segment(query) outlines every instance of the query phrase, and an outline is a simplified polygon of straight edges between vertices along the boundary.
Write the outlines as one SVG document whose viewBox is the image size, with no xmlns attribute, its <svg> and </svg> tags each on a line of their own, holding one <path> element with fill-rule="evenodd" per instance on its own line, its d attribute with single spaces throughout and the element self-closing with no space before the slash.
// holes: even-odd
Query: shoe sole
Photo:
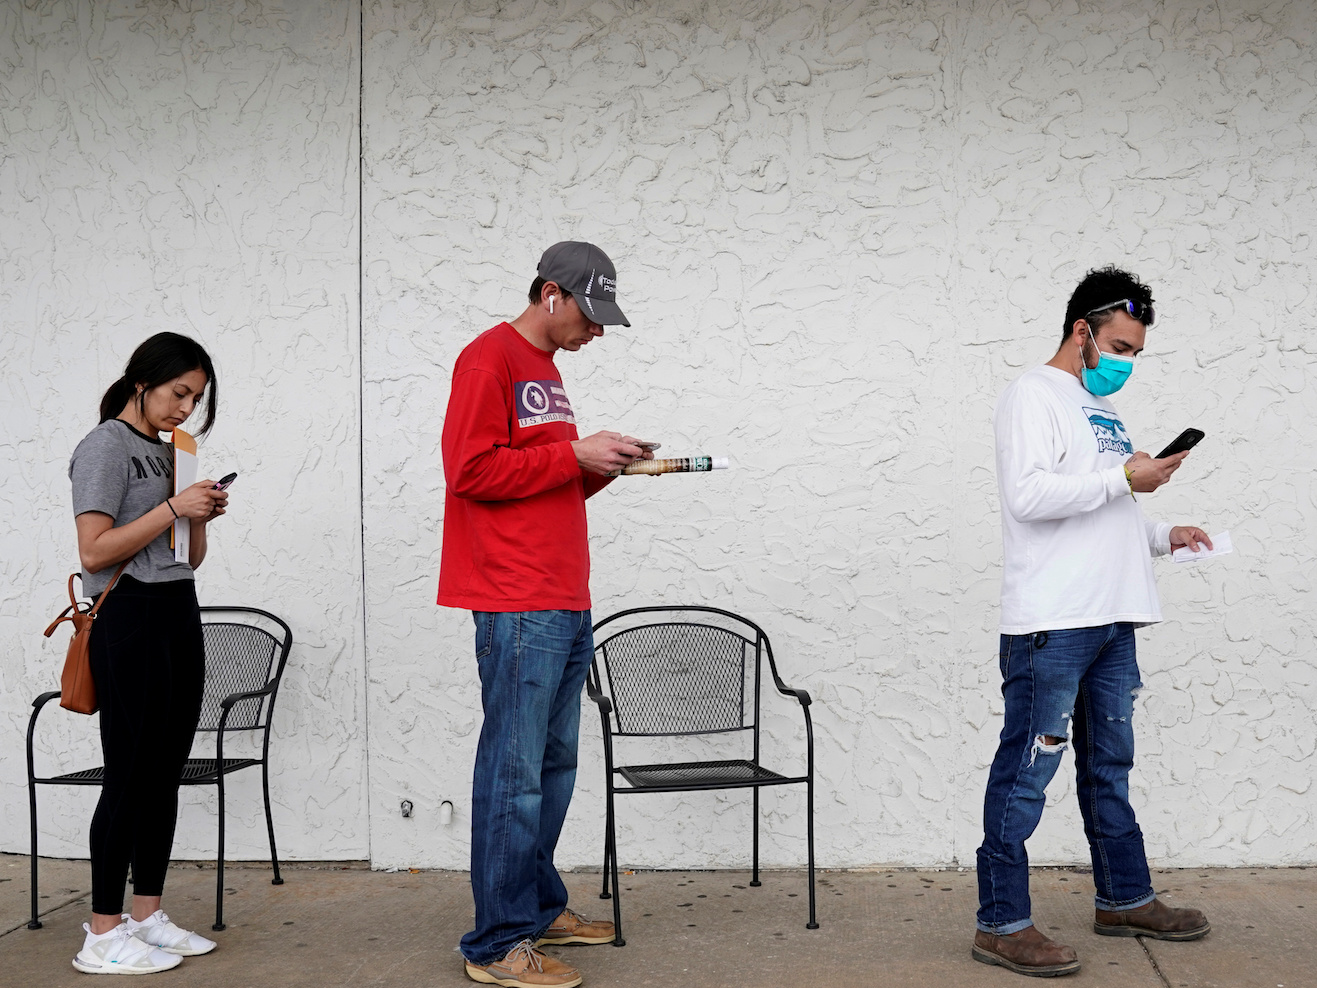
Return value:
<svg viewBox="0 0 1317 988">
<path fill-rule="evenodd" d="M 993 966 L 1001 966 L 1015 973 L 1027 976 L 1044 977 L 1057 977 L 1077 973 L 1082 965 L 1078 960 L 1067 964 L 1042 966 L 1026 966 L 1014 962 L 974 945 L 972 949 L 972 956 L 976 961 Z"/>
<path fill-rule="evenodd" d="M 196 950 L 158 946 L 155 948 L 162 951 L 176 956 L 183 957 L 199 956 L 210 953 L 218 945 L 214 944 L 211 946 L 200 950 Z"/>
<path fill-rule="evenodd" d="M 179 964 L 171 965 L 167 967 L 159 967 L 147 969 L 133 968 L 124 968 L 116 965 L 90 966 L 81 962 L 75 957 L 72 962 L 73 966 L 81 973 L 96 975 L 148 975 L 175 969 Z"/>
<path fill-rule="evenodd" d="M 1161 940 L 1182 942 L 1200 939 L 1209 933 L 1211 929 L 1210 922 L 1199 928 L 1186 931 L 1160 931 L 1128 925 L 1107 925 L 1094 923 L 1093 928 L 1094 932 L 1099 935 L 1117 937 L 1144 937 Z"/>
<path fill-rule="evenodd" d="M 584 937 L 575 935 L 559 938 L 540 938 L 534 946 L 538 947 L 544 945 L 558 945 L 581 944 L 594 945 L 612 943 L 616 937 L 612 935 L 605 937 Z"/>
<path fill-rule="evenodd" d="M 501 979 L 481 968 L 474 967 L 468 963 L 465 966 L 465 973 L 472 980 L 480 983 L 500 985 L 504 988 L 574 988 L 582 984 L 583 978 L 578 974 L 575 979 L 558 983 L 551 986 L 522 981 L 514 977 L 505 979 Z"/>
</svg>

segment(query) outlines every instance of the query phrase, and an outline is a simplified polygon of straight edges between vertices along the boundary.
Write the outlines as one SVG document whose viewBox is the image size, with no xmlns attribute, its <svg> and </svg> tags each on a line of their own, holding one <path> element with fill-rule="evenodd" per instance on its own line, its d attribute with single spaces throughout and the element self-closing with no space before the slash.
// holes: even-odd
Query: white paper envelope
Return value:
<svg viewBox="0 0 1317 988">
<path fill-rule="evenodd" d="M 1195 552 L 1187 546 L 1175 550 L 1171 555 L 1175 563 L 1197 563 L 1212 557 L 1231 553 L 1233 548 L 1229 531 L 1228 530 L 1216 535 L 1211 535 L 1213 546 L 1211 550 L 1200 546 L 1199 552 Z"/>
<path fill-rule="evenodd" d="M 196 441 L 191 435 L 180 429 L 174 429 L 171 437 L 174 448 L 174 494 L 180 494 L 182 490 L 196 482 L 198 465 Z M 173 522 L 172 541 L 176 562 L 188 562 L 190 547 L 190 521 L 186 517 Z"/>
</svg>

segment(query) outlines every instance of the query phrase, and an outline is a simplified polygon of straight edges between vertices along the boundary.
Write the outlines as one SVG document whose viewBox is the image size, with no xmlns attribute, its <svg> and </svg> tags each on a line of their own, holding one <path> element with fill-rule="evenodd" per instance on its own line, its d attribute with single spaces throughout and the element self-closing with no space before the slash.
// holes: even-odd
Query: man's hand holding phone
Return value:
<svg viewBox="0 0 1317 988">
<path fill-rule="evenodd" d="M 661 443 L 638 440 L 628 436 L 624 436 L 622 441 L 638 447 L 644 451 L 639 459 L 654 459 L 654 451 L 660 448 Z"/>
<path fill-rule="evenodd" d="M 1142 493 L 1152 492 L 1169 481 L 1172 475 L 1188 455 L 1188 451 L 1183 451 L 1164 458 L 1154 458 L 1145 452 L 1138 451 L 1125 464 L 1131 489 L 1135 492 Z"/>
<path fill-rule="evenodd" d="M 1184 431 L 1154 458 L 1143 452 L 1136 452 L 1125 464 L 1132 492 L 1148 493 L 1165 484 L 1187 456 L 1189 451 L 1206 435 L 1200 430 L 1190 427 Z"/>
</svg>

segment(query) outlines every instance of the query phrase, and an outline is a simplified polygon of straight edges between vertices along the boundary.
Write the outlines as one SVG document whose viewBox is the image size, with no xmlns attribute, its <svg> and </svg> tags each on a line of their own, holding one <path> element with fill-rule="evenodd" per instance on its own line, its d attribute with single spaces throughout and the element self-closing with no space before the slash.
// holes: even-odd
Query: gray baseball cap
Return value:
<svg viewBox="0 0 1317 988">
<path fill-rule="evenodd" d="M 569 241 L 555 244 L 543 253 L 538 266 L 539 277 L 556 283 L 575 297 L 580 308 L 592 322 L 601 325 L 631 325 L 616 303 L 616 270 L 609 257 L 598 247 L 590 243 Z"/>
</svg>

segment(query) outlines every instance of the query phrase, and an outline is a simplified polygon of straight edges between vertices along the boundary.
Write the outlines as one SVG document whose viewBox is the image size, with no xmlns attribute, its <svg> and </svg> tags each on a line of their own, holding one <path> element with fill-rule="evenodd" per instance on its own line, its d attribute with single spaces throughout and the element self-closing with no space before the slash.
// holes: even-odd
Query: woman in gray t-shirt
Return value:
<svg viewBox="0 0 1317 988">
<path fill-rule="evenodd" d="M 92 916 L 73 966 L 87 973 L 151 973 L 177 966 L 182 956 L 207 953 L 216 943 L 174 925 L 159 906 L 172 845 L 181 775 L 199 718 L 204 672 L 202 635 L 193 572 L 206 556 L 208 524 L 225 513 L 227 495 L 207 479 L 173 494 L 173 448 L 158 436 L 183 424 L 200 403 L 206 405 L 200 435 L 212 428 L 216 406 L 215 372 L 209 356 L 197 342 L 175 333 L 161 333 L 142 343 L 133 354 L 122 377 L 103 395 L 99 424 L 77 446 L 70 463 L 73 503 L 85 591 L 94 595 L 103 592 L 119 564 L 127 564 L 98 613 L 90 639 L 90 661 L 98 697 L 105 770 L 103 789 L 91 824 Z M 189 559 L 176 562 L 168 537 L 176 518 L 190 522 Z M 131 861 L 134 884 L 131 916 L 122 914 L 123 894 Z"/>
</svg>

